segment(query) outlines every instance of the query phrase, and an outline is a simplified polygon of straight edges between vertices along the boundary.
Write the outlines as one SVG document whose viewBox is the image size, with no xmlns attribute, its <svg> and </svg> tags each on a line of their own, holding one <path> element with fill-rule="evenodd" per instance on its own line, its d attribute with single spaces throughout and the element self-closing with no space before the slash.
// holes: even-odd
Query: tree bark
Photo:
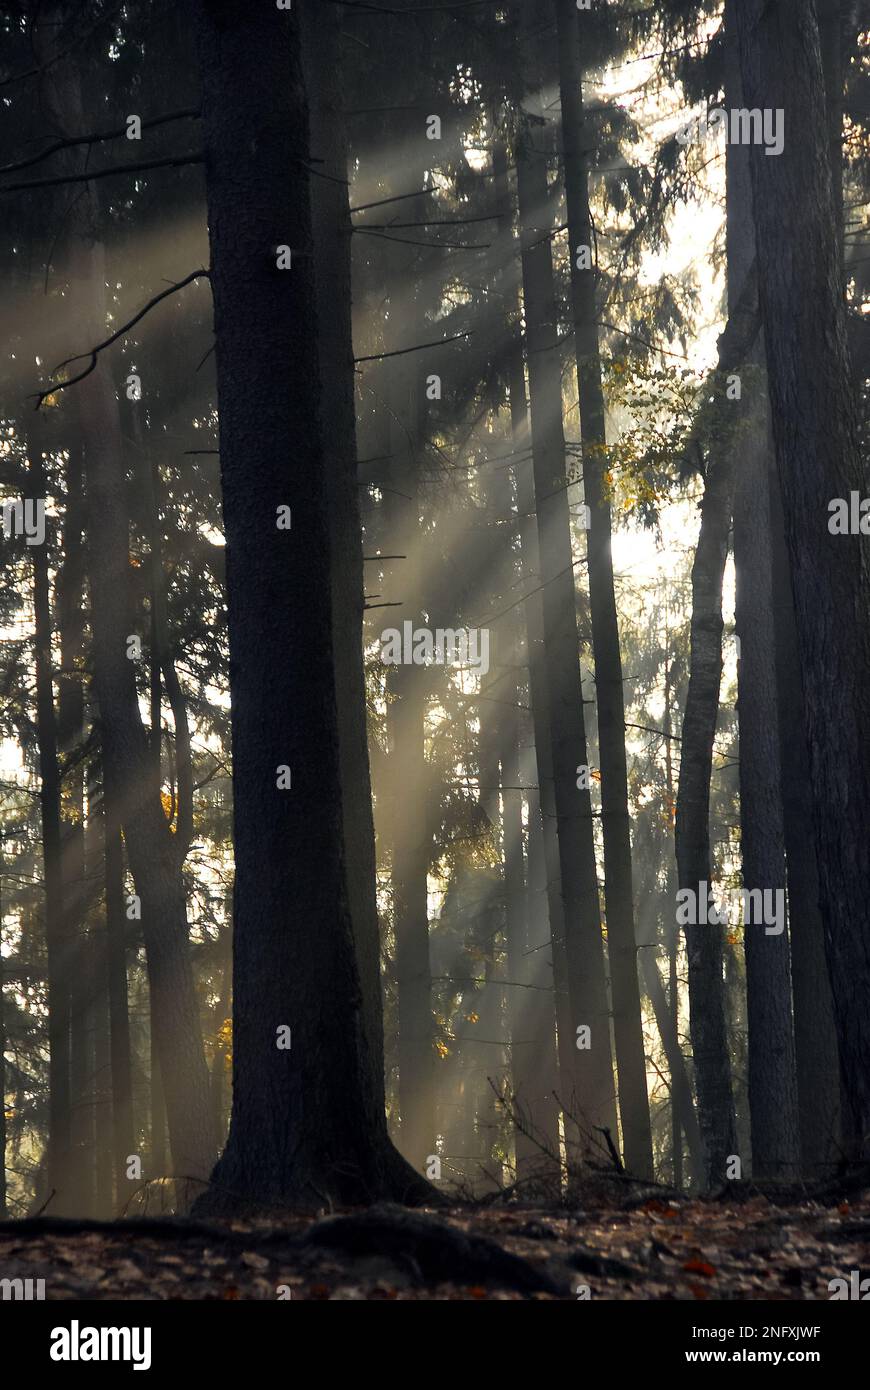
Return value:
<svg viewBox="0 0 870 1390">
<path fill-rule="evenodd" d="M 604 480 L 607 469 L 607 443 L 596 303 L 596 268 L 590 263 L 594 244 L 589 203 L 590 135 L 584 119 L 577 6 L 573 0 L 556 0 L 564 171 L 570 259 L 574 341 L 582 440 L 584 494 L 589 513 L 587 540 L 588 575 L 601 774 L 601 794 L 606 917 L 620 1114 L 626 1165 L 636 1176 L 652 1178 L 652 1149 L 632 889 L 631 832 L 628 803 L 624 684 L 611 549 L 611 511 Z M 578 265 L 580 247 L 589 248 L 590 268 Z"/>
<path fill-rule="evenodd" d="M 332 622 L 339 732 L 340 777 L 344 796 L 344 841 L 349 900 L 363 994 L 363 1012 L 375 1088 L 384 1104 L 383 1003 L 374 826 L 367 727 L 367 703 L 363 649 L 364 577 L 356 434 L 354 359 L 352 328 L 351 233 L 348 176 L 348 150 L 342 101 L 339 11 L 302 6 L 300 12 L 303 60 L 309 96 L 312 147 L 320 160 L 320 177 L 311 180 L 319 333 L 321 399 L 320 410 L 325 451 L 330 462 L 326 479 L 332 553 Z"/>
<path fill-rule="evenodd" d="M 767 479 L 770 433 L 762 341 L 756 342 L 749 356 L 741 388 L 747 397 L 744 419 L 732 445 L 739 454 L 733 523 L 736 584 L 736 629 L 741 646 L 738 664 L 739 771 L 742 874 L 744 891 L 774 894 L 782 904 L 780 931 L 770 933 L 759 913 L 746 912 L 743 927 L 746 979 L 748 1046 L 748 1084 L 753 1178 L 795 1181 L 800 1171 L 795 1061 L 792 1025 L 789 937 L 785 927 L 785 839 L 780 777 L 770 512 Z M 726 156 L 729 313 L 736 311 L 739 292 L 756 259 L 748 149 L 729 143 Z M 731 109 L 744 106 L 731 0 L 726 5 L 726 105 Z"/>
<path fill-rule="evenodd" d="M 253 11 L 240 0 L 198 0 L 194 10 L 199 51 L 214 302 L 230 657 L 235 847 L 233 1101 L 228 1143 L 199 1209 L 373 1200 L 400 1190 L 368 1049 L 342 845 L 343 820 L 332 628 L 330 550 L 324 454 L 319 432 L 316 302 L 308 180 L 308 122 L 296 11 Z M 291 248 L 291 269 L 277 269 L 277 247 Z M 293 529 L 277 529 L 282 508 L 290 506 Z M 278 786 L 280 768 L 290 768 L 290 787 Z"/>
<path fill-rule="evenodd" d="M 870 948 L 866 912 L 870 881 L 870 844 L 863 830 L 870 813 L 870 574 L 863 559 L 861 535 L 835 535 L 828 530 L 830 500 L 866 493 L 866 469 L 861 459 L 846 337 L 844 290 L 839 257 L 818 30 L 812 0 L 739 0 L 737 11 L 746 104 L 785 111 L 785 141 L 779 157 L 766 157 L 761 147 L 751 150 L 756 232 L 773 422 L 802 665 L 823 920 L 844 1079 L 865 1151 L 870 1133 Z"/>
<path fill-rule="evenodd" d="M 60 782 L 54 690 L 48 556 L 48 526 L 44 542 L 31 547 L 35 633 L 36 717 L 40 784 L 48 985 L 49 1083 L 48 1194 L 56 1213 L 70 1215 L 75 1201 L 71 1185 L 70 980 L 71 959 L 64 907 L 60 802 Z M 27 448 L 30 456 L 29 496 L 45 505 L 46 484 L 43 449 L 48 443 L 41 421 L 32 426 Z"/>
<path fill-rule="evenodd" d="M 577 1051 L 578 1103 L 584 1125 L 612 1128 L 614 1093 L 609 1017 L 590 793 L 578 787 L 579 769 L 588 766 L 562 416 L 561 376 L 554 292 L 551 241 L 553 215 L 549 195 L 539 96 L 534 95 L 530 111 L 521 113 L 516 152 L 533 469 L 535 494 L 552 771 L 567 954 L 570 1018 L 565 1024 L 564 1046 L 587 1039 L 576 1030 L 589 1027 L 591 1046 Z M 531 56 L 533 91 L 538 92 L 535 59 L 535 14 L 529 10 L 524 42 Z"/>
</svg>

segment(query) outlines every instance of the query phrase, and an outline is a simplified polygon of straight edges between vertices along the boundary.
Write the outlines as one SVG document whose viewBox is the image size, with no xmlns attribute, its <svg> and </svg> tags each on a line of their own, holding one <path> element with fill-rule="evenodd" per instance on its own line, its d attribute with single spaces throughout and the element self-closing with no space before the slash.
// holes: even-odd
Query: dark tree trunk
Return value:
<svg viewBox="0 0 870 1390">
<path fill-rule="evenodd" d="M 339 10 L 301 6 L 300 23 L 306 81 L 309 95 L 312 147 L 319 158 L 322 177 L 311 180 L 320 358 L 321 414 L 324 446 L 329 463 L 326 480 L 331 541 L 333 645 L 339 730 L 340 778 L 344 796 L 344 842 L 348 893 L 363 995 L 363 1012 L 375 1088 L 384 1104 L 383 1004 L 380 959 L 380 935 L 376 891 L 376 864 L 367 725 L 367 706 L 363 649 L 363 560 L 357 460 L 352 322 L 351 237 L 348 178 L 348 154 L 342 98 Z"/>
<path fill-rule="evenodd" d="M 825 1177 L 842 1155 L 839 1054 L 819 901 L 818 871 L 813 826 L 813 789 L 805 773 L 808 761 L 804 723 L 803 673 L 798 653 L 790 565 L 785 542 L 779 485 L 773 453 L 768 455 L 772 545 L 772 561 L 782 797 L 787 864 L 788 903 L 797 1084 L 802 1163 L 805 1176 L 812 1180 Z"/>
<path fill-rule="evenodd" d="M 785 110 L 785 139 L 782 154 L 769 159 L 760 147 L 752 150 L 755 221 L 773 422 L 802 666 L 823 920 L 843 1072 L 857 1128 L 866 1149 L 870 1130 L 870 952 L 866 908 L 870 886 L 870 842 L 864 830 L 870 813 L 870 578 L 863 559 L 861 535 L 836 535 L 828 530 L 830 500 L 866 493 L 866 470 L 861 460 L 846 337 L 844 290 L 837 244 L 836 210 L 831 178 L 827 117 L 815 6 L 808 0 L 740 0 L 737 9 L 746 105 Z"/>
<path fill-rule="evenodd" d="M 600 761 L 606 916 L 620 1115 L 626 1164 L 638 1176 L 652 1177 L 652 1149 L 632 891 L 631 833 L 628 806 L 624 684 L 611 549 L 611 510 L 604 482 L 607 465 L 607 444 L 596 304 L 596 268 L 578 266 L 578 248 L 594 246 L 589 203 L 589 161 L 592 138 L 584 120 L 577 6 L 574 0 L 556 0 L 563 149 L 575 353 L 581 426 L 584 492 L 589 515 L 587 558 Z"/>
<path fill-rule="evenodd" d="M 106 963 L 108 987 L 113 1140 L 115 1190 L 119 1200 L 127 1191 L 127 1159 L 134 1151 L 131 1045 L 129 1016 L 123 858 L 123 850 L 117 791 L 111 784 L 110 768 L 103 766 L 103 801 L 105 876 Z"/>
<path fill-rule="evenodd" d="M 547 179 L 548 142 L 536 95 L 530 113 L 522 112 L 516 150 L 532 450 L 549 726 L 552 761 L 551 769 L 564 915 L 570 1014 L 560 1032 L 565 1048 L 574 1044 L 579 1028 L 589 1028 L 591 1045 L 578 1051 L 574 1059 L 578 1088 L 577 1102 L 584 1127 L 612 1127 L 614 1092 L 609 1016 L 590 792 L 579 787 L 580 769 L 588 765 L 562 415 L 561 379 L 551 245 L 553 214 Z M 523 45 L 535 56 L 535 16 L 530 10 Z M 540 780 L 544 814 L 545 781 Z"/>
<path fill-rule="evenodd" d="M 680 774 L 676 808 L 675 839 L 679 890 L 692 893 L 697 907 L 705 903 L 712 876 L 709 827 L 710 783 L 722 666 L 722 592 L 734 492 L 735 454 L 732 434 L 740 413 L 736 403 L 725 400 L 725 375 L 739 365 L 757 335 L 753 276 L 743 289 L 719 343 L 719 366 L 714 409 L 702 408 L 700 414 L 711 424 L 700 530 L 692 571 L 692 603 L 690 671 L 682 729 Z M 723 927 L 709 923 L 685 926 L 689 984 L 690 1027 L 697 1090 L 699 1121 L 704 1144 L 707 1182 L 714 1185 L 725 1180 L 727 1159 L 737 1151 L 723 978 Z"/>
<path fill-rule="evenodd" d="M 240 0 L 195 5 L 200 62 L 214 300 L 229 629 L 235 847 L 233 1101 L 229 1141 L 200 1207 L 206 1209 L 374 1199 L 401 1189 L 368 1047 L 343 855 L 339 739 L 333 658 L 330 556 L 324 455 L 319 434 L 316 311 L 308 179 L 308 124 L 295 12 L 253 11 Z M 277 269 L 279 246 L 292 248 L 292 269 Z M 283 507 L 292 508 L 292 531 L 276 526 Z M 278 786 L 280 768 L 290 768 L 291 787 Z"/>
<path fill-rule="evenodd" d="M 746 975 L 748 1047 L 748 1085 L 753 1177 L 794 1181 L 800 1172 L 795 1061 L 792 1026 L 789 940 L 785 925 L 785 843 L 780 777 L 770 512 L 767 480 L 770 439 L 763 345 L 760 339 L 751 351 L 740 387 L 747 397 L 744 418 L 733 442 L 739 456 L 733 520 L 736 582 L 736 629 L 741 646 L 738 663 L 739 769 L 742 874 L 744 890 L 774 894 L 783 907 L 778 933 L 747 909 L 743 929 Z M 739 291 L 756 261 L 748 149 L 733 143 L 727 149 L 727 259 L 730 314 L 736 310 Z M 726 6 L 726 106 L 732 109 L 744 105 L 731 1 Z"/>
</svg>

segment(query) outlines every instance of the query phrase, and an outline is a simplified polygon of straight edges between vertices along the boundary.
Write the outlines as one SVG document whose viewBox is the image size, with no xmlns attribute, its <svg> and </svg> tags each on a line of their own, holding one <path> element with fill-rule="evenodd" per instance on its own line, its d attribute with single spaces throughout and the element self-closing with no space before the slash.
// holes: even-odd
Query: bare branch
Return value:
<svg viewBox="0 0 870 1390">
<path fill-rule="evenodd" d="M 394 351 L 355 358 L 354 362 L 358 364 L 371 361 L 376 361 L 407 354 L 428 348 L 440 346 L 464 338 L 472 337 L 472 331 L 456 334 L 450 337 L 421 344 L 408 348 Z"/>
<path fill-rule="evenodd" d="M 168 157 L 160 160 L 115 166 L 76 174 L 4 185 L 0 187 L 0 193 L 5 193 L 88 182 L 113 175 L 137 173 L 159 168 L 184 166 L 204 162 L 204 155 L 200 153 L 191 153 L 184 155 Z"/>
<path fill-rule="evenodd" d="M 123 336 L 134 326 L 154 307 L 161 301 L 199 278 L 210 278 L 210 270 L 199 268 L 183 279 L 156 295 L 126 323 L 106 339 L 88 352 L 75 355 L 58 364 L 54 371 L 59 371 L 73 362 L 90 355 L 90 361 L 87 367 L 76 376 L 65 381 L 55 383 L 38 393 L 35 410 L 39 410 L 44 400 L 54 393 L 78 383 L 90 374 L 96 368 L 98 354 Z"/>
<path fill-rule="evenodd" d="M 122 137 L 126 134 L 126 126 L 116 130 L 74 137 L 59 140 L 34 156 L 0 168 L 0 174 L 15 172 L 31 167 L 61 150 L 73 148 L 83 145 L 89 145 Z M 197 118 L 201 115 L 198 108 L 191 109 L 165 115 L 141 123 L 141 130 L 153 128 L 182 119 Z"/>
</svg>

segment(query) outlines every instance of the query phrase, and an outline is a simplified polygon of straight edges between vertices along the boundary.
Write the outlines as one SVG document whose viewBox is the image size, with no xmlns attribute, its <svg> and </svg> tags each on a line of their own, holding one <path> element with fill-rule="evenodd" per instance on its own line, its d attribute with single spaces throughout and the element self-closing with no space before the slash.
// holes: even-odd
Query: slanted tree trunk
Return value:
<svg viewBox="0 0 870 1390">
<path fill-rule="evenodd" d="M 538 95 L 533 96 L 530 110 L 521 113 L 516 152 L 531 432 L 550 740 L 570 998 L 563 1043 L 591 1041 L 575 1057 L 579 1108 L 585 1126 L 613 1127 L 614 1091 L 609 1016 L 590 792 L 577 785 L 588 762 L 576 610 L 576 600 L 562 415 L 561 379 L 551 247 L 553 216 L 547 181 L 547 144 Z M 522 43 L 530 58 L 533 91 L 537 94 L 535 10 L 529 9 Z"/>
<path fill-rule="evenodd" d="M 870 813 L 870 584 L 860 535 L 831 533 L 830 501 L 866 493 L 866 468 L 861 458 L 846 336 L 844 290 L 837 244 L 836 210 L 831 177 L 827 117 L 815 6 L 808 0 L 741 0 L 736 4 L 746 105 L 784 110 L 784 147 L 779 157 L 766 157 L 762 146 L 751 150 L 760 286 L 775 441 L 794 594 L 799 651 L 802 665 L 822 909 L 844 1080 L 863 1148 L 870 1144 L 870 950 L 866 906 L 870 892 L 870 842 L 864 830 Z"/>
<path fill-rule="evenodd" d="M 739 387 L 746 398 L 744 419 L 732 442 L 739 456 L 733 520 L 736 584 L 736 629 L 741 646 L 738 663 L 739 771 L 742 875 L 744 890 L 762 895 L 755 912 L 748 905 L 743 928 L 746 975 L 748 1046 L 748 1084 L 753 1178 L 795 1181 L 800 1170 L 795 1062 L 792 1025 L 789 939 L 785 924 L 785 843 L 780 777 L 770 512 L 768 484 L 769 417 L 761 340 L 751 350 Z M 727 257 L 730 313 L 735 311 L 740 289 L 756 260 L 748 148 L 730 143 L 727 148 Z M 732 109 L 744 106 L 731 0 L 726 5 L 726 106 Z M 781 905 L 781 920 L 770 927 L 761 918 L 766 893 Z"/>
<path fill-rule="evenodd" d="M 607 444 L 596 304 L 596 270 L 592 262 L 593 240 L 589 201 L 590 134 L 584 119 L 577 5 L 571 0 L 556 0 L 564 171 L 570 257 L 574 339 L 582 440 L 584 495 L 588 509 L 587 558 L 601 773 L 601 793 L 606 915 L 620 1116 L 626 1164 L 635 1175 L 652 1177 L 652 1148 L 633 905 L 631 842 L 625 738 L 625 697 L 611 548 L 611 510 L 604 479 L 607 469 Z M 588 250 L 589 264 L 584 262 L 580 248 Z"/>
<path fill-rule="evenodd" d="M 241 0 L 198 0 L 194 10 L 200 61 L 214 304 L 230 655 L 235 853 L 233 1101 L 229 1138 L 200 1209 L 370 1200 L 427 1186 L 398 1165 L 373 1079 L 346 880 L 332 626 L 332 593 L 325 462 L 318 421 L 318 354 L 308 175 L 308 125 L 296 11 L 252 10 Z M 277 268 L 281 246 L 291 248 L 292 269 Z M 289 506 L 293 529 L 277 526 Z"/>
</svg>

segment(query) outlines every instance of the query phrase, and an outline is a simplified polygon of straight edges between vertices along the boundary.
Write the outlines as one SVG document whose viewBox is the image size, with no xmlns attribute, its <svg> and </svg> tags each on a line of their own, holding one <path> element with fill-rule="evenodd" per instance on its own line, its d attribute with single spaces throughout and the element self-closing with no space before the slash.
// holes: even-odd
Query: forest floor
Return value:
<svg viewBox="0 0 870 1390">
<path fill-rule="evenodd" d="M 870 1189 L 841 1200 L 775 1200 L 759 1193 L 704 1200 L 674 1199 L 666 1193 L 605 1201 L 570 1210 L 508 1202 L 450 1206 L 433 1213 L 382 1207 L 319 1218 L 287 1218 L 277 1224 L 234 1221 L 209 1223 L 145 1217 L 116 1223 L 76 1222 L 47 1217 L 0 1224 L 0 1278 L 44 1278 L 46 1299 L 93 1300 L 371 1300 L 566 1299 L 667 1300 L 829 1300 L 831 1279 L 870 1275 Z"/>
</svg>

